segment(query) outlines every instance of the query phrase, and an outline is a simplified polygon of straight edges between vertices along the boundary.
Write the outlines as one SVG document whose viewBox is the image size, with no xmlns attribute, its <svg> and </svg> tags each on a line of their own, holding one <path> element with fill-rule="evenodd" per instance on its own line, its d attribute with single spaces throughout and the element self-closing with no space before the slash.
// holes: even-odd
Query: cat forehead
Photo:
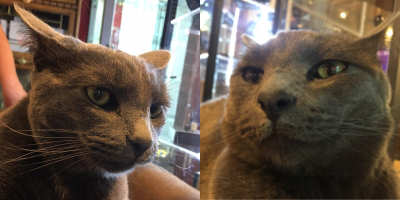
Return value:
<svg viewBox="0 0 400 200">
<path fill-rule="evenodd" d="M 80 58 L 85 61 L 90 65 L 94 64 L 96 65 L 92 67 L 105 67 L 111 70 L 116 69 L 123 67 L 131 68 L 131 70 L 148 70 L 153 71 L 154 67 L 146 62 L 145 60 L 137 56 L 131 55 L 119 50 L 114 50 L 95 44 L 90 44 L 82 43 L 83 47 L 81 48 L 77 48 L 79 52 Z"/>
<path fill-rule="evenodd" d="M 64 71 L 63 74 L 59 74 L 58 76 L 62 76 L 64 80 L 68 80 L 74 82 L 78 81 L 81 84 L 112 86 L 121 88 L 144 85 L 156 85 L 161 84 L 158 77 L 157 70 L 140 57 L 131 55 L 121 51 L 109 49 L 99 45 L 81 43 L 68 49 L 71 55 L 64 55 L 69 57 L 70 63 L 66 63 L 64 59 L 57 64 L 61 65 L 73 65 L 68 71 Z"/>
<path fill-rule="evenodd" d="M 355 52 L 361 48 L 357 46 L 358 38 L 350 35 L 334 32 L 317 32 L 303 30 L 299 31 L 280 32 L 277 36 L 266 43 L 248 49 L 242 58 L 242 65 L 263 65 L 267 60 L 272 61 L 272 60 L 279 61 L 302 60 L 312 62 L 318 62 L 322 59 L 333 58 L 346 58 L 345 52 L 352 54 L 357 53 Z"/>
<path fill-rule="evenodd" d="M 266 48 L 276 48 L 280 47 L 284 48 L 297 47 L 296 49 L 302 49 L 306 50 L 306 48 L 322 48 L 328 46 L 334 45 L 341 46 L 345 46 L 356 41 L 357 41 L 357 37 L 348 34 L 335 32 L 316 32 L 305 30 L 297 31 L 282 32 L 278 34 L 276 38 L 273 39 L 269 42 L 260 46 Z"/>
</svg>

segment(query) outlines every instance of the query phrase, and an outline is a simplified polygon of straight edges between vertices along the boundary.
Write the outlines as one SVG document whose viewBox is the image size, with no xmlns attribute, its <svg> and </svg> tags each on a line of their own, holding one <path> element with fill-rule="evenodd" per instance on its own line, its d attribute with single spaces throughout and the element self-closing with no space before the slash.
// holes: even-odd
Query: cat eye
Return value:
<svg viewBox="0 0 400 200">
<path fill-rule="evenodd" d="M 346 66 L 343 62 L 337 61 L 330 61 L 324 63 L 318 67 L 316 76 L 319 78 L 327 78 L 337 74 L 342 71 L 346 68 Z"/>
<path fill-rule="evenodd" d="M 111 98 L 111 94 L 110 93 L 107 89 L 95 87 L 96 86 L 90 86 L 86 88 L 86 90 L 87 94 L 92 101 L 97 105 L 99 106 L 103 106 L 110 102 Z"/>
<path fill-rule="evenodd" d="M 254 67 L 246 67 L 242 70 L 243 74 L 243 79 L 248 82 L 251 83 L 255 83 L 253 84 L 259 83 L 260 79 L 261 80 L 264 73 L 264 71 L 258 68 Z"/>
<path fill-rule="evenodd" d="M 159 104 L 154 104 L 150 106 L 150 118 L 153 119 L 157 118 L 162 112 L 162 106 Z"/>
</svg>

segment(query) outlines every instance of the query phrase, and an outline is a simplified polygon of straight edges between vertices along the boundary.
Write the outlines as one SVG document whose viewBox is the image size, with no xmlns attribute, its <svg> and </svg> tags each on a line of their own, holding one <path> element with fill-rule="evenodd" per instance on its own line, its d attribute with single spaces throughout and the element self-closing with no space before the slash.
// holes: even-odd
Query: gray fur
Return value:
<svg viewBox="0 0 400 200">
<path fill-rule="evenodd" d="M 215 154 L 208 162 L 201 165 L 202 178 L 201 183 L 201 198 L 231 199 L 310 198 L 324 199 L 328 198 L 341 199 L 364 198 L 395 199 L 400 197 L 396 174 L 387 152 L 388 142 L 393 130 L 393 121 L 390 111 L 389 103 L 391 99 L 389 82 L 381 67 L 376 55 L 378 44 L 384 31 L 365 38 L 357 38 L 349 35 L 332 32 L 319 33 L 304 31 L 280 32 L 276 38 L 262 45 L 251 45 L 231 77 L 229 96 L 210 103 L 202 105 L 201 115 L 202 127 L 208 124 L 215 124 L 213 129 L 202 130 L 201 141 L 201 155 Z M 282 90 L 295 100 L 295 103 L 283 111 L 275 124 L 268 118 L 258 99 L 261 93 L 267 98 Z M 349 67 L 337 75 L 324 79 L 319 79 L 310 75 L 314 66 L 324 60 L 339 60 L 349 63 Z M 265 71 L 262 80 L 257 84 L 252 84 L 243 80 L 242 69 L 247 66 L 257 67 Z M 219 120 L 202 114 L 207 112 L 214 116 L 213 111 L 222 116 Z M 224 138 L 217 143 L 211 142 L 219 137 Z"/>
<path fill-rule="evenodd" d="M 165 112 L 169 102 L 166 88 L 158 69 L 164 68 L 169 59 L 169 52 L 160 51 L 144 54 L 143 58 L 116 51 L 97 45 L 83 43 L 74 38 L 60 35 L 31 14 L 16 5 L 16 9 L 27 26 L 28 39 L 26 44 L 34 55 L 34 69 L 31 74 L 32 88 L 27 97 L 14 106 L 4 111 L 0 116 L 0 163 L 0 199 L 82 199 L 86 200 L 117 199 L 128 199 L 127 192 L 118 192 L 119 196 L 114 191 L 126 191 L 126 174 L 133 170 L 134 166 L 150 162 L 154 157 L 157 150 L 157 142 L 161 129 L 165 122 Z M 116 106 L 104 109 L 93 103 L 86 93 L 86 86 L 95 86 L 108 89 L 112 94 Z M 163 111 L 159 117 L 150 119 L 150 108 L 151 104 L 161 104 Z"/>
</svg>

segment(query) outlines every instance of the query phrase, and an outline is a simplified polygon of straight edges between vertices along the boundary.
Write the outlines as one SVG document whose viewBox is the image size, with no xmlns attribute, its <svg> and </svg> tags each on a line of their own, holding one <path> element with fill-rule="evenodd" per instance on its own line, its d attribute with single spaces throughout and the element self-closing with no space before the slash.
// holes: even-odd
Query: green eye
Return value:
<svg viewBox="0 0 400 200">
<path fill-rule="evenodd" d="M 155 105 L 151 105 L 150 108 L 150 118 L 153 119 L 158 117 L 162 112 L 162 108 L 160 104 L 153 104 Z"/>
<path fill-rule="evenodd" d="M 327 78 L 332 76 L 342 71 L 346 68 L 346 65 L 343 63 L 339 61 L 329 61 L 331 62 L 327 62 L 319 66 L 317 72 L 318 73 L 317 75 L 321 78 Z"/>
<path fill-rule="evenodd" d="M 90 86 L 86 88 L 87 93 L 89 97 L 93 102 L 99 106 L 102 106 L 107 104 L 110 100 L 110 96 L 111 96 L 109 91 L 103 88 L 98 88 L 94 86 Z"/>
</svg>

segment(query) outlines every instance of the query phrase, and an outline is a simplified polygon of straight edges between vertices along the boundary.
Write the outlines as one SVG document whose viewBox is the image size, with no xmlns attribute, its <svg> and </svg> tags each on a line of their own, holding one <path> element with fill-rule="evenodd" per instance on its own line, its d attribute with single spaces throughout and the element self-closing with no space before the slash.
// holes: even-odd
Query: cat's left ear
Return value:
<svg viewBox="0 0 400 200">
<path fill-rule="evenodd" d="M 387 31 L 389 26 L 397 19 L 400 19 L 400 12 L 397 12 L 389 18 L 385 20 L 378 26 L 372 31 L 363 36 L 359 39 L 359 43 L 365 48 L 371 49 L 375 54 L 378 49 L 379 42 L 383 39 Z"/>
<path fill-rule="evenodd" d="M 143 59 L 147 62 L 155 67 L 155 68 L 160 69 L 164 68 L 168 63 L 170 59 L 171 56 L 169 52 L 164 50 L 156 50 L 158 51 L 153 51 L 149 52 L 139 55 L 139 57 Z"/>
</svg>

